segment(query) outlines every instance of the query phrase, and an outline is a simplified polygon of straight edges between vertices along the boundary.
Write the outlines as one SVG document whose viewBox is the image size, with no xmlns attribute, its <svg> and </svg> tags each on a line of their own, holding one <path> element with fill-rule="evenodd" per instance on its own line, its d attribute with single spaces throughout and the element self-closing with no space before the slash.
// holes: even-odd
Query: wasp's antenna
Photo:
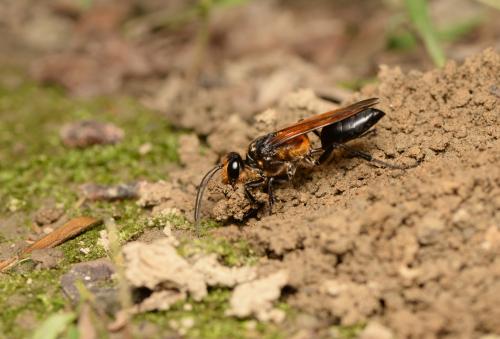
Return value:
<svg viewBox="0 0 500 339">
<path fill-rule="evenodd" d="M 210 170 L 203 178 L 198 188 L 195 205 L 194 216 L 195 224 L 197 231 L 199 227 L 199 221 L 201 210 L 201 204 L 204 191 L 208 183 L 215 173 L 220 170 L 223 166 L 221 163 Z"/>
</svg>

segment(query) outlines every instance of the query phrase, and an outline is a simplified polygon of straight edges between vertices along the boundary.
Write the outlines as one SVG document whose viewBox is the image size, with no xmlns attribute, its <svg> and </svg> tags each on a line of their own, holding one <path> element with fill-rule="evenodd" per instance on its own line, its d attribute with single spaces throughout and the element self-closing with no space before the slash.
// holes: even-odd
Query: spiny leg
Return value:
<svg viewBox="0 0 500 339">
<path fill-rule="evenodd" d="M 269 212 L 270 216 L 272 213 L 272 209 L 275 201 L 274 196 L 273 188 L 272 186 L 275 180 L 275 178 L 274 177 L 270 177 L 267 183 L 267 190 L 269 202 Z"/>
<path fill-rule="evenodd" d="M 336 143 L 331 145 L 332 149 L 338 147 L 342 148 L 347 151 L 351 154 L 355 156 L 359 157 L 370 162 L 376 163 L 382 165 L 382 166 L 394 169 L 400 169 L 402 170 L 412 168 L 417 166 L 418 162 L 413 165 L 409 166 L 405 166 L 391 163 L 380 160 L 375 158 L 371 155 L 365 152 L 354 149 L 344 144 L 340 144 Z"/>
</svg>

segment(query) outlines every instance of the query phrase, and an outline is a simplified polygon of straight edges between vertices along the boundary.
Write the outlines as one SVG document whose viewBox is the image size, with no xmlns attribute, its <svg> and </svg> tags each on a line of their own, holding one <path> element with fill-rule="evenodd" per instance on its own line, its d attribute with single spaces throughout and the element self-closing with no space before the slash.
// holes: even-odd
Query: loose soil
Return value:
<svg viewBox="0 0 500 339">
<path fill-rule="evenodd" d="M 368 86 L 348 101 L 370 97 L 380 97 L 379 108 L 388 113 L 371 134 L 352 143 L 353 147 L 370 153 L 380 159 L 401 164 L 420 163 L 417 167 L 403 171 L 381 168 L 339 152 L 325 166 L 302 171 L 293 182 L 276 189 L 277 202 L 272 216 L 263 210 L 256 217 L 234 226 L 229 220 L 240 219 L 247 207 L 241 188 L 235 190 L 218 183 L 212 184 L 207 199 L 219 201 L 204 210 L 205 215 L 226 221 L 227 225 L 214 231 L 218 236 L 248 240 L 265 254 L 260 270 L 270 272 L 284 269 L 290 272 L 289 287 L 283 298 L 292 306 L 319 319 L 310 331 L 321 333 L 327 324 L 353 325 L 375 320 L 388 328 L 397 338 L 426 337 L 470 338 L 490 333 L 500 333 L 500 183 L 499 97 L 496 90 L 500 71 L 500 55 L 491 49 L 458 65 L 451 61 L 440 71 L 402 73 L 401 69 L 381 67 L 378 85 Z M 302 91 L 285 97 L 277 107 L 258 116 L 254 123 L 239 119 L 240 129 L 233 119 L 219 120 L 219 125 L 226 133 L 209 135 L 208 139 L 235 140 L 243 135 L 246 143 L 253 137 L 272 130 L 272 126 L 281 125 L 331 106 L 308 91 Z M 186 170 L 193 173 L 201 168 L 186 164 Z M 241 152 L 244 143 L 230 143 Z M 221 146 L 216 152 L 226 151 Z M 266 200 L 264 192 L 259 198 Z"/>
</svg>

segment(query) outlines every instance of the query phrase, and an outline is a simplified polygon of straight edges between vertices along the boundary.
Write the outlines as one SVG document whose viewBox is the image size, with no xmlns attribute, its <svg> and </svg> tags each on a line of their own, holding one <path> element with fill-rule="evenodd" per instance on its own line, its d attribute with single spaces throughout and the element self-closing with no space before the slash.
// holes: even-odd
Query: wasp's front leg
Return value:
<svg viewBox="0 0 500 339">
<path fill-rule="evenodd" d="M 263 186 L 265 183 L 265 178 L 261 178 L 256 180 L 248 182 L 244 184 L 244 190 L 246 198 L 249 200 L 252 205 L 251 209 L 245 213 L 244 218 L 245 219 L 252 217 L 262 206 L 262 202 L 257 201 L 257 200 L 253 195 L 250 190 L 251 188 L 255 188 Z"/>
<path fill-rule="evenodd" d="M 245 183 L 244 185 L 244 189 L 245 195 L 249 201 L 253 204 L 255 204 L 258 202 L 257 201 L 253 195 L 250 190 L 251 188 L 255 188 L 263 186 L 265 182 L 265 179 L 263 178 L 259 178 L 259 179 Z"/>
</svg>

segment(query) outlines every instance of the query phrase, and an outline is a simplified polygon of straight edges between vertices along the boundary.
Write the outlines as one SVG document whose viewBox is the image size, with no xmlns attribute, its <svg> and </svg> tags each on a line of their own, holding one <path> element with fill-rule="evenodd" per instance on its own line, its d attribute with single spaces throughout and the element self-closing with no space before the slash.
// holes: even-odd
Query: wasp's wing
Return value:
<svg viewBox="0 0 500 339">
<path fill-rule="evenodd" d="M 350 117 L 378 103 L 378 98 L 372 98 L 363 100 L 348 106 L 316 115 L 284 128 L 274 133 L 276 135 L 267 142 L 271 145 L 276 146 L 281 145 L 290 140 L 296 137 L 345 119 Z"/>
</svg>

